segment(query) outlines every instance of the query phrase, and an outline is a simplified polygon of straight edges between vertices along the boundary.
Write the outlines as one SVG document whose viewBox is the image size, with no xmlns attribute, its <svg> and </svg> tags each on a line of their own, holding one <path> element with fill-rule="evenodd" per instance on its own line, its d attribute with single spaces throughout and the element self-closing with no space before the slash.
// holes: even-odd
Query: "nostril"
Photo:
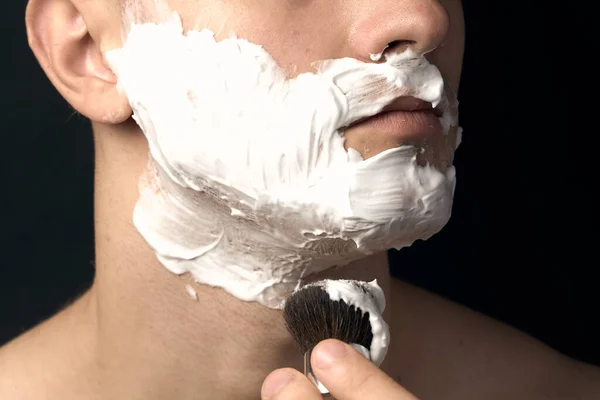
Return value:
<svg viewBox="0 0 600 400">
<path fill-rule="evenodd" d="M 381 61 L 384 54 L 387 53 L 400 53 L 402 52 L 415 43 L 415 41 L 409 40 L 394 40 L 386 45 L 379 53 L 371 54 L 369 55 L 371 60 L 377 62 Z"/>
<path fill-rule="evenodd" d="M 413 40 L 396 40 L 391 42 L 390 42 L 387 47 L 387 52 L 401 52 L 412 46 L 417 42 Z"/>
</svg>

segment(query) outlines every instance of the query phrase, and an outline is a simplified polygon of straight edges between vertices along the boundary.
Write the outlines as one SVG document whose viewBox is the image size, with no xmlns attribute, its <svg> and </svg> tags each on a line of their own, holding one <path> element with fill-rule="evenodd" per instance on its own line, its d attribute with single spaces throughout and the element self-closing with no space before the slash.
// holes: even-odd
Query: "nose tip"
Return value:
<svg viewBox="0 0 600 400">
<path fill-rule="evenodd" d="M 406 1 L 394 2 L 394 6 L 386 7 L 373 7 L 365 11 L 352 30 L 349 39 L 350 50 L 354 58 L 369 61 L 378 59 L 369 56 L 381 53 L 385 49 L 399 49 L 403 47 L 411 47 L 417 54 L 423 54 L 432 51 L 443 43 L 449 29 L 449 17 L 447 11 L 437 0 Z"/>
</svg>

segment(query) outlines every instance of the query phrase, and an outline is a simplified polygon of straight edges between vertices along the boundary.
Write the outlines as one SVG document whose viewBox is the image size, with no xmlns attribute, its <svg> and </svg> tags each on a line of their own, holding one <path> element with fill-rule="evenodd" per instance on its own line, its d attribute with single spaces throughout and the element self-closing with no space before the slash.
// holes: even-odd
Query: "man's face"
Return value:
<svg viewBox="0 0 600 400">
<path fill-rule="evenodd" d="M 106 58 L 133 110 L 134 118 L 148 139 L 152 163 L 142 180 L 133 222 L 167 268 L 178 273 L 189 271 L 201 282 L 223 287 L 242 299 L 255 299 L 274 307 L 306 275 L 380 251 L 407 246 L 419 239 L 426 239 L 441 229 L 450 216 L 454 183 L 452 158 L 456 145 L 457 121 L 455 95 L 462 55 L 462 33 L 460 2 L 424 0 L 353 2 L 341 1 L 273 2 L 193 2 L 178 0 L 131 0 L 118 4 L 119 22 L 110 30 L 112 47 L 103 42 Z"/>
<path fill-rule="evenodd" d="M 409 47 L 419 54 L 426 54 L 427 59 L 440 70 L 451 98 L 458 90 L 462 62 L 464 33 L 461 0 L 375 0 L 367 2 L 356 0 L 323 1 L 319 0 L 284 1 L 276 0 L 110 0 L 119 4 L 113 9 L 121 11 L 121 18 L 112 16 L 101 23 L 109 22 L 111 40 L 104 41 L 103 51 L 121 45 L 124 30 L 132 22 L 131 10 L 135 10 L 135 22 L 161 22 L 158 16 L 165 8 L 177 12 L 181 18 L 184 31 L 208 29 L 214 33 L 217 42 L 233 35 L 264 47 L 290 79 L 304 72 L 315 72 L 314 63 L 321 60 L 336 59 L 347 57 L 366 62 L 373 62 L 374 56 L 384 51 L 400 51 Z M 357 149 L 365 159 L 396 145 L 396 141 L 374 136 L 359 127 L 351 127 L 346 133 L 345 147 Z M 418 157 L 422 165 L 428 162 L 442 168 L 451 162 L 455 148 L 455 139 L 452 132 L 448 139 L 435 134 L 428 135 L 424 153 Z"/>
</svg>

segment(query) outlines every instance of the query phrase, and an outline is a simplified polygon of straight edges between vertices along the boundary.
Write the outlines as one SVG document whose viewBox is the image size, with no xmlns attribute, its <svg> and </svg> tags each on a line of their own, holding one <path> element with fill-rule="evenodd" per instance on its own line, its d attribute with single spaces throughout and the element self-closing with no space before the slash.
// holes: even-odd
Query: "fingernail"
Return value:
<svg viewBox="0 0 600 400">
<path fill-rule="evenodd" d="M 293 379 L 293 375 L 288 371 L 282 370 L 284 371 L 276 371 L 270 374 L 265 381 L 263 386 L 262 395 L 263 398 L 266 399 L 270 398 L 280 392 Z"/>
<path fill-rule="evenodd" d="M 347 353 L 347 349 L 346 345 L 341 342 L 331 340 L 318 345 L 314 352 L 315 356 L 315 367 L 322 369 L 330 367 L 338 358 L 344 357 Z"/>
</svg>

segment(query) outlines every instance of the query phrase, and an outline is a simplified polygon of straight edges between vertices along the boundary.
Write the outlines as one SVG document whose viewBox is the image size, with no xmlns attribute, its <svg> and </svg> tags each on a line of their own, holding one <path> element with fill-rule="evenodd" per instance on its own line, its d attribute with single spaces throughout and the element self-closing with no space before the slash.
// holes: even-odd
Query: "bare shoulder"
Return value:
<svg viewBox="0 0 600 400">
<path fill-rule="evenodd" d="M 420 398 L 427 399 L 507 399 L 600 399 L 600 369 L 568 358 L 529 336 L 506 325 L 433 294 L 393 278 L 390 287 L 389 322 L 393 340 L 384 367 L 391 375 Z"/>
<path fill-rule="evenodd" d="M 80 378 L 89 370 L 89 364 L 85 360 L 89 359 L 90 343 L 87 342 L 83 327 L 75 323 L 71 315 L 76 305 L 63 311 L 0 348 L 0 400 L 48 400 L 59 399 L 64 400 L 90 398 L 85 380 Z"/>
<path fill-rule="evenodd" d="M 38 330 L 42 329 L 41 326 L 28 332 L 17 338 L 0 348 L 0 399 L 18 400 L 23 399 L 45 399 L 46 397 L 39 389 L 44 388 L 46 379 L 50 374 L 48 373 L 44 374 L 42 365 L 45 364 L 44 359 L 40 357 L 43 352 L 37 343 Z"/>
<path fill-rule="evenodd" d="M 15 372 L 15 363 L 19 364 L 19 355 L 15 353 L 12 349 L 14 346 L 13 342 L 12 342 L 0 348 L 0 399 L 21 399 L 22 389 L 20 389 L 19 378 L 18 380 L 19 373 Z"/>
</svg>

